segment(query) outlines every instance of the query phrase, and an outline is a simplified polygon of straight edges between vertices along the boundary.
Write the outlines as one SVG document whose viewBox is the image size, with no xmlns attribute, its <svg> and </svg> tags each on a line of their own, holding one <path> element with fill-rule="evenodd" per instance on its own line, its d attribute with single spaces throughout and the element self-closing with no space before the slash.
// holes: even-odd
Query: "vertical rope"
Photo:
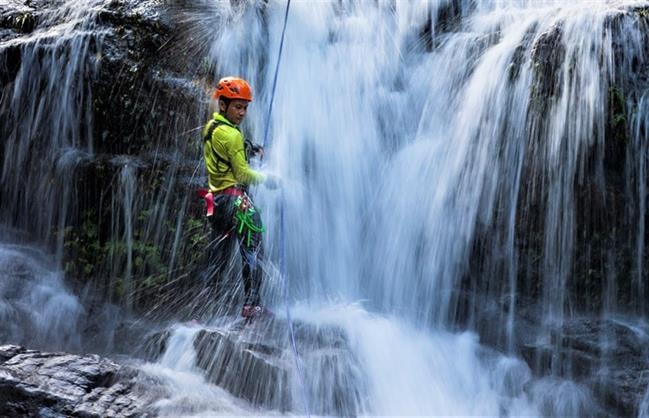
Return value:
<svg viewBox="0 0 649 418">
<path fill-rule="evenodd" d="M 293 353 L 296 368 L 300 384 L 305 412 L 307 417 L 310 417 L 310 405 L 307 388 L 305 380 L 306 375 L 297 349 L 289 302 L 290 300 L 289 293 L 288 278 L 286 262 L 285 226 L 284 205 L 283 203 L 280 206 L 280 273 L 283 279 L 285 305 L 289 335 Z M 282 191 L 282 203 L 284 200 L 284 194 Z"/>
<path fill-rule="evenodd" d="M 284 288 L 283 290 L 289 336 L 297 373 L 301 389 L 305 412 L 307 417 L 310 417 L 310 405 L 306 388 L 305 375 L 297 347 L 290 309 L 290 300 L 286 256 L 285 227 L 284 205 L 285 197 L 283 189 L 280 204 L 280 234 L 279 238 L 280 242 L 280 274 Z M 286 30 L 291 0 L 287 0 L 283 26 L 271 92 L 263 139 L 262 146 L 266 147 L 268 140 L 268 136 L 276 89 Z"/>
<path fill-rule="evenodd" d="M 267 115 L 262 146 L 265 147 L 267 143 L 270 124 L 271 116 L 273 108 L 274 100 L 276 89 L 280 64 L 283 50 L 285 35 L 287 24 L 290 5 L 291 0 L 288 0 L 285 12 L 283 27 L 281 36 L 280 41 L 278 56 L 275 69 L 273 82 Z"/>
</svg>

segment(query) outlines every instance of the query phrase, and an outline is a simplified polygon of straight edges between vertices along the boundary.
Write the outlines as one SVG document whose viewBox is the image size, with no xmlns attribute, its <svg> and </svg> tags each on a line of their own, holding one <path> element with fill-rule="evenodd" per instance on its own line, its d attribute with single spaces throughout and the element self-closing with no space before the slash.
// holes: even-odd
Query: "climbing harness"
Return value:
<svg viewBox="0 0 649 418">
<path fill-rule="evenodd" d="M 214 208 L 213 193 L 208 189 L 201 188 L 197 190 L 197 191 L 200 197 L 204 199 L 206 206 L 206 216 L 209 217 L 213 216 L 214 210 Z"/>
<path fill-rule="evenodd" d="M 215 150 L 211 140 L 214 130 L 225 123 L 214 119 L 209 122 L 209 127 L 203 139 L 205 143 L 209 141 L 209 143 L 212 153 L 217 162 L 226 166 L 226 169 L 219 169 L 218 163 L 216 169 L 219 173 L 225 173 L 232 170 L 231 162 L 224 158 Z M 206 207 L 206 216 L 209 217 L 214 215 L 214 193 L 208 189 L 201 188 L 197 190 L 200 197 L 204 199 Z M 244 143 L 244 146 L 246 161 L 249 161 L 250 155 L 259 152 L 262 148 L 262 147 L 246 139 Z M 216 193 L 219 194 L 233 194 L 238 196 L 241 192 L 236 192 L 240 189 L 232 187 Z"/>
<path fill-rule="evenodd" d="M 206 206 L 206 216 L 208 217 L 213 216 L 215 206 L 214 201 L 215 194 L 218 195 L 226 195 L 239 196 L 244 194 L 244 191 L 236 187 L 230 187 L 223 190 L 217 192 L 213 192 L 208 189 L 203 188 L 199 188 L 197 191 L 199 196 L 204 199 Z"/>
<path fill-rule="evenodd" d="M 219 163 L 223 164 L 227 167 L 222 170 L 219 169 L 217 164 L 216 170 L 220 173 L 225 173 L 232 170 L 232 166 L 229 160 L 224 158 L 215 150 L 213 145 L 211 141 L 212 136 L 216 128 L 225 123 L 213 119 L 209 122 L 210 124 L 208 130 L 203 139 L 204 141 L 209 143 L 213 155 Z"/>
<path fill-rule="evenodd" d="M 230 187 L 215 193 L 207 189 L 198 189 L 199 196 L 203 198 L 206 204 L 206 216 L 213 216 L 215 207 L 214 200 L 215 195 L 226 195 L 237 197 L 233 202 L 234 208 L 234 218 L 237 222 L 236 229 L 238 234 L 244 238 L 246 247 L 251 247 L 253 243 L 253 234 L 260 234 L 266 231 L 263 225 L 255 223 L 255 215 L 257 211 L 250 200 L 245 191 L 237 187 Z"/>
<path fill-rule="evenodd" d="M 297 348 L 289 304 L 288 277 L 286 263 L 285 223 L 284 214 L 284 203 L 285 201 L 283 189 L 282 192 L 280 207 L 280 274 L 283 279 L 284 289 L 284 296 L 289 334 L 298 377 L 300 384 L 306 416 L 310 418 L 310 405 L 305 380 L 305 375 Z M 267 143 L 271 117 L 276 89 L 280 64 L 283 48 L 291 0 L 287 0 L 283 26 L 274 76 L 264 134 L 262 145 L 264 149 Z"/>
</svg>

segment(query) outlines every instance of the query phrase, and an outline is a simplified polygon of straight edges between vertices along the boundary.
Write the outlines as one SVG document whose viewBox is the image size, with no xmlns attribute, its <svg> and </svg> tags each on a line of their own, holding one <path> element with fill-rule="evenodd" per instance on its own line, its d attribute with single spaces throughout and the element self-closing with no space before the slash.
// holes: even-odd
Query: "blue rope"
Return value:
<svg viewBox="0 0 649 418">
<path fill-rule="evenodd" d="M 292 320 L 289 305 L 289 291 L 286 261 L 285 226 L 284 206 L 283 202 L 280 206 L 280 273 L 283 278 L 284 288 L 284 295 L 288 328 L 294 357 L 295 364 L 302 391 L 303 400 L 306 416 L 310 418 L 310 404 L 306 388 L 305 375 L 297 348 Z M 284 194 L 282 191 L 282 203 L 284 200 Z"/>
<path fill-rule="evenodd" d="M 287 24 L 290 5 L 290 0 L 288 0 L 285 12 L 283 27 L 280 42 L 277 61 L 275 69 L 273 82 L 269 104 L 262 146 L 265 147 L 267 143 L 271 117 L 276 89 L 280 64 L 283 48 Z"/>
<path fill-rule="evenodd" d="M 283 190 L 280 205 L 280 273 L 284 287 L 284 295 L 288 328 L 295 364 L 302 391 L 303 400 L 306 416 L 310 418 L 310 409 L 308 395 L 305 382 L 305 375 L 299 355 L 297 347 L 290 309 L 290 303 L 286 257 L 285 228 L 284 203 L 285 199 Z M 266 121 L 262 146 L 265 147 L 267 143 L 272 112 L 282 54 L 287 24 L 290 5 L 290 0 L 288 0 L 286 7 L 283 26 L 276 65 Z"/>
</svg>

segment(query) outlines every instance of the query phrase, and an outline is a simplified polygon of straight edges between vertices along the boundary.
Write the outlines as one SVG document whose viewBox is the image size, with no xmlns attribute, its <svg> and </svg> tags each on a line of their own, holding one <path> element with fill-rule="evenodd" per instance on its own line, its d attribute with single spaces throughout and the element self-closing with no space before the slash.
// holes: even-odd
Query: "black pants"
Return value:
<svg viewBox="0 0 649 418">
<path fill-rule="evenodd" d="M 247 202 L 254 211 L 251 217 L 253 224 L 261 228 L 262 226 L 260 215 L 256 210 L 252 201 L 247 195 L 238 196 L 218 194 L 214 196 L 214 213 L 211 218 L 212 228 L 212 260 L 215 265 L 215 279 L 218 286 L 229 281 L 222 276 L 227 273 L 227 268 L 237 246 L 241 255 L 243 264 L 242 273 L 245 297 L 245 304 L 260 305 L 260 288 L 262 280 L 262 269 L 260 265 L 262 254 L 262 239 L 261 232 L 256 232 L 245 226 L 242 228 L 236 216 L 240 208 L 239 199 L 247 199 Z M 218 292 L 222 294 L 231 292 Z"/>
</svg>

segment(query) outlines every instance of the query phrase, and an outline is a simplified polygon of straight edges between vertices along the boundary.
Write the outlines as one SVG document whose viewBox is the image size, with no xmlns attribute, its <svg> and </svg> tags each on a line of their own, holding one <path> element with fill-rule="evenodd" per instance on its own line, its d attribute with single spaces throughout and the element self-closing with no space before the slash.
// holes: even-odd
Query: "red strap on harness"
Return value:
<svg viewBox="0 0 649 418">
<path fill-rule="evenodd" d="M 244 194 L 243 190 L 239 188 L 233 186 L 217 192 L 217 194 L 222 194 L 234 196 L 243 196 Z"/>
<path fill-rule="evenodd" d="M 212 216 L 214 212 L 214 193 L 207 189 L 201 189 L 203 188 L 197 190 L 200 197 L 203 198 L 206 204 L 206 216 Z M 222 194 L 234 196 L 243 196 L 244 192 L 240 189 L 236 187 L 230 187 L 215 193 L 218 195 Z"/>
<path fill-rule="evenodd" d="M 207 189 L 198 189 L 198 192 L 199 196 L 203 198 L 206 204 L 206 216 L 212 216 L 214 212 L 214 208 L 213 193 Z"/>
</svg>

